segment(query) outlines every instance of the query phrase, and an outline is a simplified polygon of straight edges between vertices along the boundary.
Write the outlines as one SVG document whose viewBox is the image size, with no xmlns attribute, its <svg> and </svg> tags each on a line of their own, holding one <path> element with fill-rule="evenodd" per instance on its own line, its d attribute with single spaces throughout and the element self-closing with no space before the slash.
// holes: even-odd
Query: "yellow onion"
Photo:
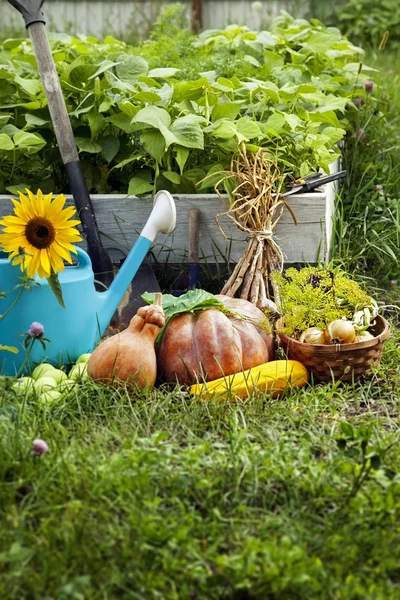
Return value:
<svg viewBox="0 0 400 600">
<path fill-rule="evenodd" d="M 356 333 L 353 324 L 345 319 L 337 319 L 328 324 L 325 331 L 325 335 L 327 343 L 343 343 L 345 344 L 354 342 L 356 337 Z"/>
<path fill-rule="evenodd" d="M 301 342 L 312 344 L 326 344 L 325 332 L 315 327 L 311 327 L 304 331 L 299 338 Z"/>
</svg>

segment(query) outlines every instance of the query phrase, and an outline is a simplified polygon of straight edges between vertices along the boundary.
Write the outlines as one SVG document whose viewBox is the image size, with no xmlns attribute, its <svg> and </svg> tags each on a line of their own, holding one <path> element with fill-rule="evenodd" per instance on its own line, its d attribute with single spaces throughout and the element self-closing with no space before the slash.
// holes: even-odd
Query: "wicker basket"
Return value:
<svg viewBox="0 0 400 600">
<path fill-rule="evenodd" d="M 354 344 L 320 345 L 304 343 L 290 338 L 284 334 L 278 334 L 278 341 L 283 348 L 289 359 L 301 362 L 318 381 L 329 382 L 333 380 L 349 381 L 356 380 L 367 374 L 373 366 L 377 366 L 381 359 L 384 343 L 390 335 L 390 325 L 382 316 L 376 316 L 375 325 L 369 329 L 375 338 Z M 278 330 L 280 322 L 276 323 Z"/>
</svg>

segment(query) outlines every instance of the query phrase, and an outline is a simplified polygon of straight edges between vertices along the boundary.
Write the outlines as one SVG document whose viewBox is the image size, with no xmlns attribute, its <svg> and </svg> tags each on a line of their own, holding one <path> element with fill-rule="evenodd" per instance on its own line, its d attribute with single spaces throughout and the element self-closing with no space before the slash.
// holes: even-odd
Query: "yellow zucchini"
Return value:
<svg viewBox="0 0 400 600">
<path fill-rule="evenodd" d="M 281 395 L 286 388 L 295 387 L 303 387 L 308 381 L 308 373 L 306 369 L 300 362 L 292 360 L 279 360 L 268 362 L 248 370 L 232 375 L 214 380 L 204 383 L 195 384 L 190 387 L 190 393 L 195 396 L 207 399 L 214 397 L 218 397 L 222 399 L 230 398 L 235 396 L 243 399 L 248 398 L 251 393 L 256 390 L 267 392 L 274 397 Z"/>
</svg>

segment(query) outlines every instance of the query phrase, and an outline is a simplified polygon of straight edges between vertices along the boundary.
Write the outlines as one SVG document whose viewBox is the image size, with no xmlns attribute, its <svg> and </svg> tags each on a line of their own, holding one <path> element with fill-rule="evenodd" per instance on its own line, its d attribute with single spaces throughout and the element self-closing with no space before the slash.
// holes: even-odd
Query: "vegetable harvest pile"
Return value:
<svg viewBox="0 0 400 600">
<path fill-rule="evenodd" d="M 278 289 L 280 308 L 284 318 L 277 327 L 278 331 L 306 343 L 313 344 L 346 344 L 364 341 L 373 338 L 372 334 L 368 331 L 378 313 L 378 307 L 374 299 L 361 289 L 359 285 L 343 274 L 336 274 L 329 270 L 311 267 L 298 270 L 290 268 L 284 274 L 275 272 L 272 277 L 276 290 Z"/>
<path fill-rule="evenodd" d="M 274 328 L 279 337 L 282 332 L 307 345 L 350 345 L 374 339 L 371 332 L 378 309 L 376 302 L 353 281 L 346 276 L 322 268 L 311 267 L 298 270 L 289 268 L 285 273 L 275 272 L 272 276 L 280 319 L 266 307 L 263 312 L 247 300 L 220 295 L 215 296 L 201 289 L 190 291 L 179 297 L 158 294 L 146 294 L 142 297 L 150 304 L 139 309 L 127 329 L 104 339 L 91 354 L 83 355 L 68 374 L 45 363 L 36 367 L 31 377 L 23 377 L 15 383 L 19 390 L 38 394 L 44 402 L 54 402 L 62 393 L 73 391 L 79 379 L 88 378 L 117 388 L 123 385 L 150 389 L 159 382 L 189 386 L 190 394 L 196 397 L 246 398 L 255 390 L 261 390 L 275 396 L 282 394 L 286 388 L 304 386 L 308 381 L 308 362 L 306 368 L 298 358 L 288 355 L 288 360 L 275 360 Z"/>
</svg>

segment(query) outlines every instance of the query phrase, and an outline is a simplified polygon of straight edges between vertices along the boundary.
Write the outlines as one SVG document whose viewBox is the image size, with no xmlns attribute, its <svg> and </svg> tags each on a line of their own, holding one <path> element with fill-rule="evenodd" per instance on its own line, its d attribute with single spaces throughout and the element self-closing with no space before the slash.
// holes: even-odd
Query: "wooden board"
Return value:
<svg viewBox="0 0 400 600">
<path fill-rule="evenodd" d="M 216 215 L 224 211 L 224 205 L 216 195 L 182 195 L 174 196 L 177 210 L 177 223 L 175 231 L 168 236 L 159 233 L 152 247 L 153 258 L 162 263 L 178 263 L 183 261 L 187 254 L 187 219 L 190 208 L 196 207 L 200 209 L 200 253 L 202 262 L 221 263 L 228 259 L 236 262 L 241 256 L 246 244 L 246 234 L 240 231 L 228 217 L 224 216 L 220 218 L 219 222 L 227 237 L 223 237 L 216 222 Z M 284 212 L 276 228 L 276 238 L 284 253 L 286 263 L 313 262 L 319 259 L 326 259 L 330 242 L 326 234 L 327 230 L 326 223 L 330 221 L 333 207 L 327 204 L 327 196 L 325 192 L 315 192 L 290 197 L 290 203 L 299 224 L 294 224 L 288 211 Z M 146 199 L 121 195 L 92 195 L 92 201 L 105 247 L 109 249 L 113 259 L 123 258 L 128 253 L 141 231 L 152 209 L 152 199 Z M 13 207 L 8 196 L 0 196 L 0 215 L 11 214 Z M 68 196 L 68 204 L 72 204 L 72 200 Z"/>
</svg>

